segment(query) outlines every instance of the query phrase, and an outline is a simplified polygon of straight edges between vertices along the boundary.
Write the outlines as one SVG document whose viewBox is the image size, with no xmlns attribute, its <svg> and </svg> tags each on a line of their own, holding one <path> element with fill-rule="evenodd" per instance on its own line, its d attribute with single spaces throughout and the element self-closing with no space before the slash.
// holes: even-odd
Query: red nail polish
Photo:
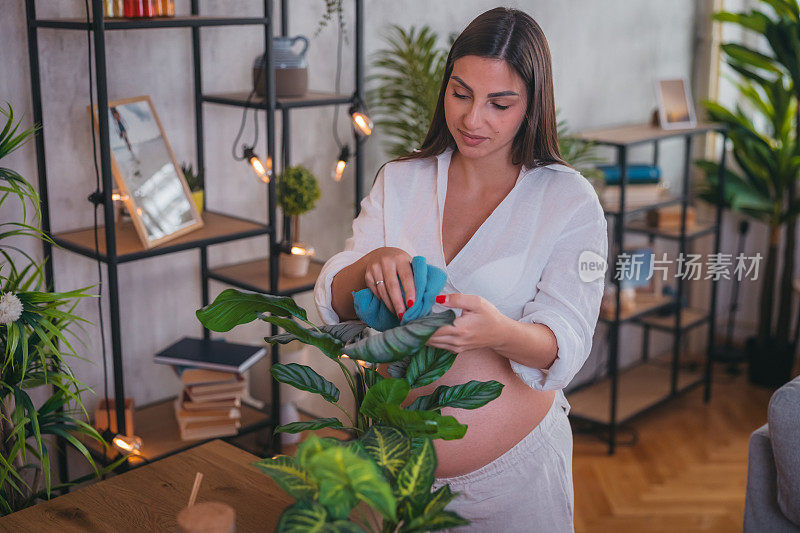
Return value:
<svg viewBox="0 0 800 533">
<path fill-rule="evenodd" d="M 446 299 L 446 295 L 437 295 L 436 298 L 436 302 L 439 303 L 444 303 Z"/>
<path fill-rule="evenodd" d="M 409 299 L 407 303 L 407 307 L 412 307 L 414 302 L 413 299 Z"/>
<path fill-rule="evenodd" d="M 404 312 L 400 312 L 402 313 L 398 313 L 400 314 L 398 315 L 400 320 L 402 320 L 402 318 L 404 314 Z"/>
</svg>

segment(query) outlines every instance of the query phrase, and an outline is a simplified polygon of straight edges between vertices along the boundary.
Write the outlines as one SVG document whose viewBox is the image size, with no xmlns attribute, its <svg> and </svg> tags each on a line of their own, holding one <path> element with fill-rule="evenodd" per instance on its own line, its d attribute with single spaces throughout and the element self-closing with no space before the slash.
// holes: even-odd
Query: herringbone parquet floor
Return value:
<svg viewBox="0 0 800 533">
<path fill-rule="evenodd" d="M 748 385 L 744 376 L 729 378 L 720 367 L 716 372 L 710 404 L 703 403 L 702 388 L 696 388 L 685 395 L 650 412 L 626 426 L 638 436 L 633 446 L 619 446 L 614 456 L 607 455 L 607 444 L 593 435 L 576 434 L 574 438 L 573 472 L 575 492 L 575 528 L 578 533 L 599 532 L 741 532 L 745 498 L 749 434 L 766 422 L 767 406 L 772 391 Z"/>
</svg>

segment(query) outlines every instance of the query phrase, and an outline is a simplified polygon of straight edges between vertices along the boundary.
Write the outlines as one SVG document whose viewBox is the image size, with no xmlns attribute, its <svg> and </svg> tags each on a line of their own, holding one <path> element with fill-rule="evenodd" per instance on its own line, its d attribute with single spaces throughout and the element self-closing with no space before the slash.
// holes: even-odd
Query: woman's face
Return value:
<svg viewBox="0 0 800 533">
<path fill-rule="evenodd" d="M 455 60 L 444 98 L 445 117 L 449 130 L 456 142 L 459 152 L 466 157 L 480 158 L 503 151 L 510 153 L 513 140 L 525 116 L 528 96 L 526 87 L 522 79 L 506 61 L 469 55 Z"/>
</svg>

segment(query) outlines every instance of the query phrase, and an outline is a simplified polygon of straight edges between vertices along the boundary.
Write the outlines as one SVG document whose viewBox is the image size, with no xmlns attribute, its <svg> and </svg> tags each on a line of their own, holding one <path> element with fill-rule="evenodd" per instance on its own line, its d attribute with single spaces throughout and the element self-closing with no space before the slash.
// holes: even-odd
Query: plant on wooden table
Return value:
<svg viewBox="0 0 800 533">
<path fill-rule="evenodd" d="M 288 297 L 226 289 L 209 305 L 197 311 L 198 319 L 209 329 L 222 332 L 258 319 L 281 327 L 286 332 L 265 338 L 266 342 L 283 344 L 296 340 L 316 347 L 339 366 L 355 399 L 355 410 L 351 413 L 339 405 L 340 391 L 335 385 L 308 366 L 292 363 L 274 365 L 271 372 L 277 381 L 317 394 L 341 410 L 350 425 L 334 417 L 292 423 L 277 427 L 275 432 L 296 432 L 326 428 L 342 428 L 353 432 L 356 438 L 350 441 L 311 437 L 300 445 L 296 457 L 281 455 L 255 464 L 299 501 L 283 513 L 278 531 L 307 530 L 317 528 L 321 531 L 429 531 L 465 524 L 465 520 L 444 508 L 454 495 L 446 485 L 431 493 L 437 461 L 431 439 L 457 439 L 463 437 L 468 428 L 453 417 L 440 414 L 443 407 L 477 409 L 500 395 L 503 385 L 496 381 L 475 381 L 453 386 L 440 385 L 430 394 L 419 397 L 406 407 L 402 405 L 412 389 L 433 383 L 450 368 L 456 357 L 454 353 L 425 344 L 440 326 L 453 323 L 456 314 L 451 310 L 428 315 L 375 335 L 365 336 L 366 325 L 358 320 L 318 327 L 309 321 L 305 310 Z M 376 525 L 367 517 L 356 523 L 349 518 L 361 501 L 380 514 L 382 521 Z M 379 363 L 389 363 L 389 377 L 385 377 L 376 370 Z M 349 368 L 348 359 L 357 361 L 353 369 Z"/>
</svg>

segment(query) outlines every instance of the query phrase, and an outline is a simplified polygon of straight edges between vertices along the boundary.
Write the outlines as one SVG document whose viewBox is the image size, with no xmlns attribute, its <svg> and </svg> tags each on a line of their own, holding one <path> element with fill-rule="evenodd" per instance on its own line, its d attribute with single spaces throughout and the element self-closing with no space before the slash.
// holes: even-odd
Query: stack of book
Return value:
<svg viewBox="0 0 800 533">
<path fill-rule="evenodd" d="M 180 378 L 183 388 L 174 403 L 176 419 L 182 440 L 194 440 L 236 435 L 241 425 L 243 397 L 249 398 L 244 372 L 267 353 L 265 348 L 216 340 L 184 338 L 154 356 L 154 362 L 171 365 Z"/>
<path fill-rule="evenodd" d="M 182 440 L 194 440 L 236 435 L 241 425 L 241 399 L 245 392 L 245 380 L 241 374 L 196 368 L 184 368 L 180 370 L 180 378 L 184 387 L 182 392 L 175 402 L 175 414 L 179 427 Z"/>
</svg>

